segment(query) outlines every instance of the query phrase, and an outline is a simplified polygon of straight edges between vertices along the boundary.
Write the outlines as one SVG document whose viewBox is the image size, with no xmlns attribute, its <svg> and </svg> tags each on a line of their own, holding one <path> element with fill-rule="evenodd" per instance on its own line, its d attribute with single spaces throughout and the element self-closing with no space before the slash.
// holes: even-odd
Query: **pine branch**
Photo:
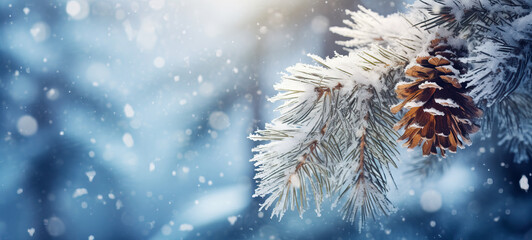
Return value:
<svg viewBox="0 0 532 240">
<path fill-rule="evenodd" d="M 532 2 L 525 0 L 490 0 L 486 1 L 476 0 L 430 0 L 426 1 L 420 1 L 414 6 L 427 14 L 428 18 L 418 23 L 417 26 L 426 29 L 441 27 L 453 31 L 454 35 L 466 38 L 471 47 L 470 55 L 463 60 L 472 64 L 470 70 L 462 79 L 462 83 L 466 83 L 471 90 L 471 95 L 477 103 L 481 103 L 489 106 L 505 98 L 519 87 L 522 82 L 526 81 L 532 77 L 532 23 Z"/>
<path fill-rule="evenodd" d="M 408 168 L 405 172 L 406 176 L 416 182 L 422 182 L 426 180 L 435 176 L 441 176 L 449 167 L 453 159 L 451 155 L 446 158 L 443 158 L 438 155 L 421 156 L 422 154 L 418 154 L 420 155 L 408 161 Z"/>
<path fill-rule="evenodd" d="M 486 126 L 483 130 L 489 133 L 496 130 L 498 132 L 499 144 L 508 148 L 510 152 L 514 154 L 514 161 L 518 163 L 527 162 L 532 156 L 532 104 L 532 97 L 529 92 L 518 91 L 510 95 L 499 103 L 495 104 L 487 110 L 484 122 Z"/>
<path fill-rule="evenodd" d="M 259 130 L 249 137 L 254 140 L 266 140 L 271 142 L 252 149 L 257 153 L 252 160 L 256 162 L 258 186 L 254 196 L 266 198 L 262 208 L 273 207 L 272 216 L 282 217 L 287 209 L 296 209 L 302 214 L 308 208 L 309 196 L 313 196 L 316 207 L 316 212 L 320 215 L 320 205 L 325 197 L 337 193 L 342 187 L 344 192 L 348 192 L 347 201 L 342 210 L 349 221 L 356 219 L 348 213 L 359 212 L 363 223 L 367 215 L 375 216 L 388 213 L 392 208 L 385 195 L 388 190 L 385 170 L 395 165 L 394 159 L 397 154 L 395 139 L 397 135 L 391 129 L 396 118 L 386 109 L 395 100 L 388 90 L 398 81 L 402 68 L 389 67 L 400 62 L 398 56 L 383 48 L 374 46 L 374 48 L 364 48 L 345 56 L 324 59 L 314 56 L 310 56 L 322 67 L 300 64 L 288 69 L 289 75 L 284 75 L 281 82 L 274 87 L 281 93 L 269 100 L 285 102 L 276 110 L 282 114 L 270 124 L 266 125 L 265 130 Z M 345 172 L 354 162 L 358 162 L 361 168 Z M 356 151 L 352 151 L 354 146 L 362 142 L 365 146 Z"/>
<path fill-rule="evenodd" d="M 457 34 L 467 32 L 482 35 L 483 32 L 488 31 L 493 26 L 498 26 L 507 24 L 513 21 L 520 16 L 530 13 L 532 6 L 531 1 L 521 0 L 490 0 L 486 1 L 476 0 L 419 0 L 414 4 L 415 8 L 422 10 L 427 13 L 428 17 L 415 25 L 425 29 L 431 29 L 441 27 L 454 31 Z"/>
</svg>

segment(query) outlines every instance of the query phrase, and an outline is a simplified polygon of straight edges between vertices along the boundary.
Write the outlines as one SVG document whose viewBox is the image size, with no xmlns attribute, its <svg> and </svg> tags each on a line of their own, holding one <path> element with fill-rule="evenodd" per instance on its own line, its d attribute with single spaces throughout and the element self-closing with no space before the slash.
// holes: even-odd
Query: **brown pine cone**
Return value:
<svg viewBox="0 0 532 240">
<path fill-rule="evenodd" d="M 417 78 L 414 82 L 399 83 L 395 90 L 399 98 L 405 100 L 391 109 L 394 114 L 400 111 L 403 107 L 410 109 L 394 127 L 395 131 L 405 127 L 405 133 L 398 140 L 408 140 L 402 145 L 411 149 L 422 144 L 423 155 L 437 154 L 437 148 L 441 148 L 441 155 L 445 157 L 445 150 L 456 152 L 457 147 L 464 148 L 462 141 L 470 146 L 471 142 L 469 135 L 478 131 L 480 126 L 474 124 L 473 119 L 482 116 L 482 111 L 476 107 L 471 97 L 467 94 L 468 90 L 458 82 L 459 75 L 466 72 L 465 64 L 459 61 L 459 57 L 464 54 L 465 50 L 457 49 L 448 44 L 446 39 L 440 38 L 431 41 L 429 56 L 421 56 L 416 59 L 417 64 L 406 70 L 406 75 Z"/>
</svg>

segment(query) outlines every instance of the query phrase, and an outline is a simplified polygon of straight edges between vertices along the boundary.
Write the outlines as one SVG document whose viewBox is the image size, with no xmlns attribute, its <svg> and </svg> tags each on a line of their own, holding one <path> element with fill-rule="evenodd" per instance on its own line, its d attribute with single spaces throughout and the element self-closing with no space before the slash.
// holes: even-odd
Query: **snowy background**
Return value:
<svg viewBox="0 0 532 240">
<path fill-rule="evenodd" d="M 245 137 L 275 117 L 274 107 L 266 98 L 275 94 L 272 86 L 285 68 L 298 62 L 310 63 L 307 53 L 331 57 L 335 51 L 345 52 L 333 42 L 342 39 L 328 31 L 328 26 L 340 26 L 346 9 L 354 9 L 360 4 L 384 14 L 402 10 L 401 2 L 379 1 L 316 1 L 170 0 L 110 1 L 82 0 L 56 1 L 0 0 L 0 136 L 0 239 L 250 239 L 351 239 L 532 239 L 532 198 L 524 179 L 530 179 L 532 169 L 527 163 L 514 164 L 511 156 L 490 139 L 477 134 L 474 145 L 453 159 L 453 163 L 442 176 L 425 180 L 405 176 L 403 168 L 395 172 L 397 187 L 389 194 L 399 211 L 393 215 L 370 222 L 360 233 L 357 227 L 343 221 L 336 210 L 326 212 L 319 218 L 310 209 L 301 220 L 297 213 L 290 212 L 281 222 L 269 218 L 270 211 L 258 212 L 260 200 L 251 198 L 255 185 L 253 164 L 249 162 L 254 144 Z M 404 153 L 401 164 L 406 164 L 411 155 Z"/>
</svg>

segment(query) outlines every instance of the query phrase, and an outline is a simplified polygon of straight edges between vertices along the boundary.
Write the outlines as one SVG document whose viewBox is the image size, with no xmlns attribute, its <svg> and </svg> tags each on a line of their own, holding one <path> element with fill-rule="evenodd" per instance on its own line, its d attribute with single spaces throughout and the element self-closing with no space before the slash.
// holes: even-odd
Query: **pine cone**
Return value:
<svg viewBox="0 0 532 240">
<path fill-rule="evenodd" d="M 440 38 L 431 41 L 429 56 L 418 56 L 416 65 L 406 70 L 406 75 L 417 78 L 414 82 L 399 83 L 395 90 L 399 98 L 406 100 L 390 109 L 394 113 L 399 112 L 403 107 L 410 109 L 394 127 L 395 131 L 405 127 L 405 133 L 398 140 L 407 140 L 403 146 L 410 148 L 422 145 L 423 155 L 437 154 L 437 148 L 441 148 L 441 155 L 445 157 L 445 149 L 456 153 L 457 146 L 464 149 L 462 141 L 469 145 L 472 143 L 468 135 L 479 131 L 479 126 L 473 123 L 473 119 L 482 116 L 482 111 L 476 107 L 466 88 L 462 86 L 458 80 L 459 75 L 466 73 L 466 67 L 458 58 L 465 54 L 465 50 L 454 48 L 448 44 L 446 39 Z"/>
</svg>

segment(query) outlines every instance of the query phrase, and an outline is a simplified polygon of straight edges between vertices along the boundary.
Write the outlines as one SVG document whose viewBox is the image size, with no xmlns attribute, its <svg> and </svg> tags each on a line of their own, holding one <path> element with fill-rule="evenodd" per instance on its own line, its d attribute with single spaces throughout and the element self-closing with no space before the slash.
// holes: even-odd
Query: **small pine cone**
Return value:
<svg viewBox="0 0 532 240">
<path fill-rule="evenodd" d="M 429 56 L 418 56 L 416 65 L 406 70 L 406 75 L 417 78 L 414 82 L 399 83 L 395 90 L 399 98 L 405 100 L 391 109 L 394 114 L 404 108 L 410 109 L 394 127 L 395 131 L 405 127 L 405 133 L 398 140 L 407 140 L 403 146 L 410 148 L 422 145 L 423 155 L 437 154 L 437 148 L 441 148 L 441 155 L 445 157 L 445 150 L 456 152 L 457 147 L 464 148 L 462 141 L 469 145 L 472 143 L 468 135 L 479 131 L 479 126 L 473 123 L 473 119 L 482 116 L 482 111 L 475 104 L 472 99 L 467 93 L 468 91 L 458 80 L 459 75 L 467 72 L 464 64 L 457 59 L 466 51 L 454 48 L 448 44 L 446 39 L 440 38 L 431 41 Z"/>
</svg>

